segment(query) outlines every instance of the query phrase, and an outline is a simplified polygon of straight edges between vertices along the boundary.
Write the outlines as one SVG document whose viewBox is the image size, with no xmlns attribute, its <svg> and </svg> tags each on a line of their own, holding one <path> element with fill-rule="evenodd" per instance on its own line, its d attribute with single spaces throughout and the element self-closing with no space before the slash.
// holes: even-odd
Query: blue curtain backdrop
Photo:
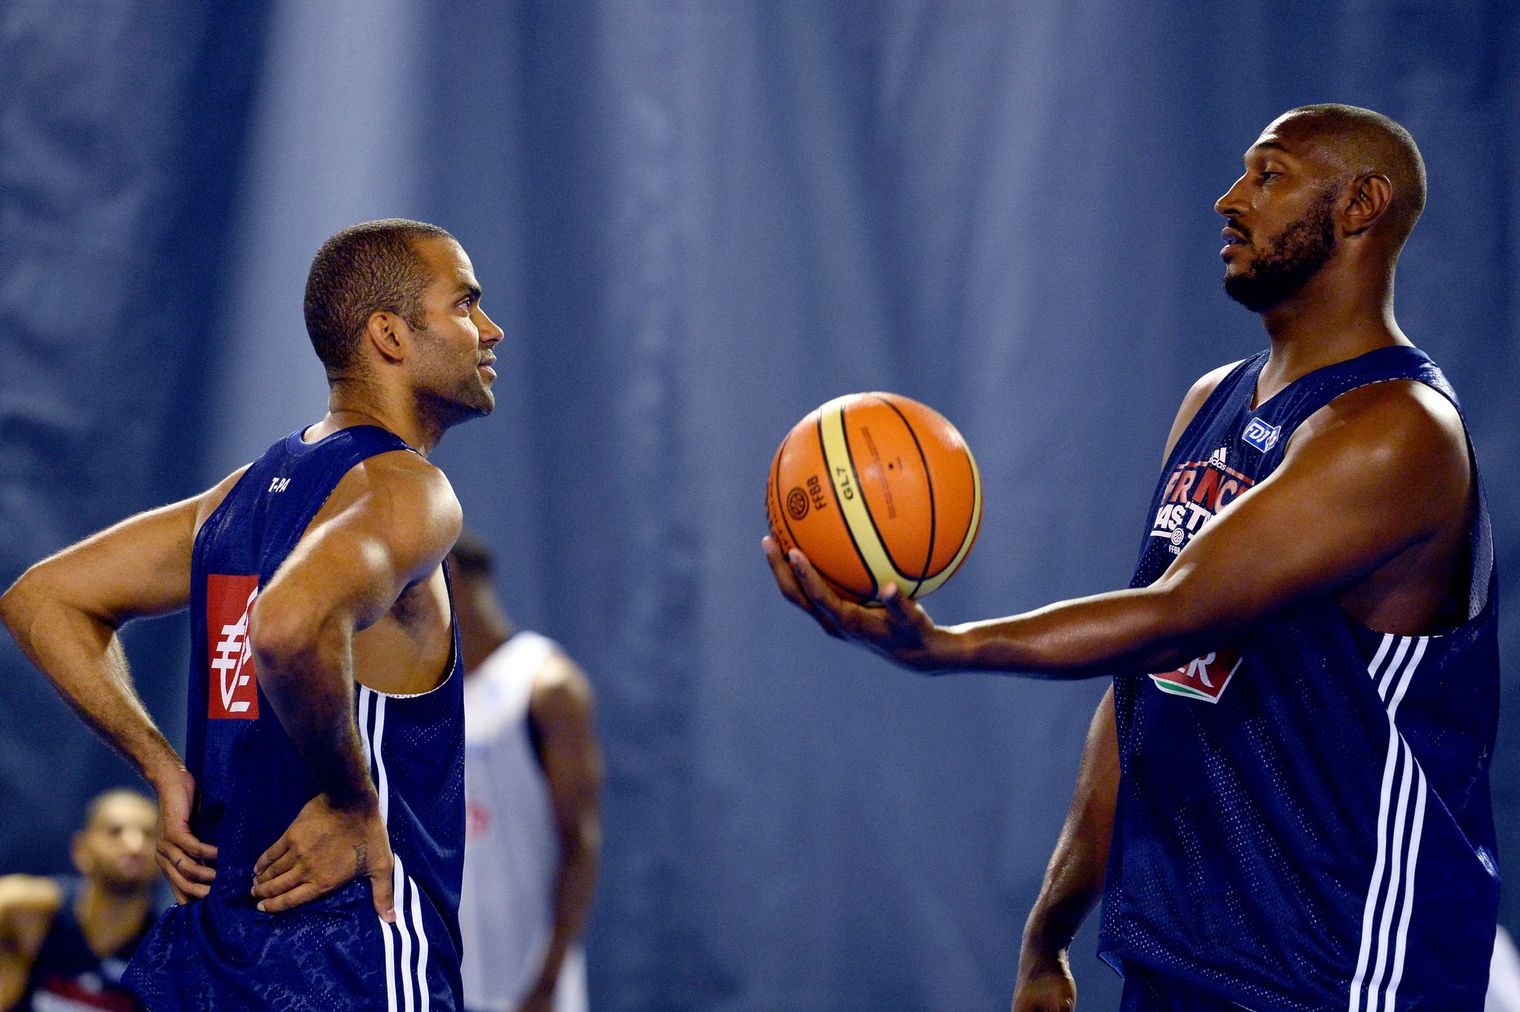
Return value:
<svg viewBox="0 0 1520 1012">
<path fill-rule="evenodd" d="M 1346 101 L 1384 110 L 1410 127 L 1428 159 L 1431 199 L 1399 274 L 1398 316 L 1463 392 L 1498 526 L 1501 573 L 1520 572 L 1520 446 L 1511 416 L 1519 383 L 1520 19 L 1510 4 L 1336 2 L 1282 5 L 918 2 L 287 2 L 214 8 L 187 0 L 5 0 L 0 13 L 0 578 L 127 513 L 200 490 L 324 410 L 325 387 L 302 330 L 299 296 L 310 253 L 334 229 L 371 216 L 419 216 L 452 229 L 473 257 L 490 310 L 505 327 L 496 415 L 452 432 L 438 452 L 474 525 L 505 559 L 502 591 L 520 623 L 558 637 L 592 674 L 609 769 L 604 870 L 590 940 L 593 1000 L 603 1008 L 969 1009 L 1006 1007 L 1022 924 L 1065 810 L 1086 723 L 1103 685 L 917 678 L 826 638 L 776 596 L 760 555 L 762 479 L 777 441 L 805 411 L 841 392 L 888 388 L 936 405 L 963 430 L 982 463 L 987 507 L 981 539 L 963 572 L 928 603 L 941 620 L 983 618 L 1125 583 L 1171 414 L 1194 377 L 1263 346 L 1258 322 L 1219 293 L 1215 201 L 1238 173 L 1240 154 L 1277 112 L 1308 101 Z M 0 647 L 0 871 L 59 869 L 83 798 L 130 774 L 83 730 L 5 640 Z M 128 638 L 141 692 L 172 735 L 183 733 L 184 627 L 173 618 L 136 627 Z M 1506 857 L 1520 849 L 1520 595 L 1503 608 L 1508 682 L 1494 786 Z M 1118 984 L 1094 959 L 1090 929 L 1075 953 L 1085 1009 L 1112 1007 Z"/>
</svg>

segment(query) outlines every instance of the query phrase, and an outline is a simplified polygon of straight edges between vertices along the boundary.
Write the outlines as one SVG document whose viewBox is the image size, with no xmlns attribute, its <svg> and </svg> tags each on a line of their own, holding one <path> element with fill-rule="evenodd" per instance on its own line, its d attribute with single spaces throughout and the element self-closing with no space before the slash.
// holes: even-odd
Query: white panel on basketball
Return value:
<svg viewBox="0 0 1520 1012">
<path fill-rule="evenodd" d="M 973 486 L 973 503 L 971 518 L 960 546 L 956 554 L 950 562 L 941 572 L 924 581 L 914 596 L 920 598 L 939 588 L 958 568 L 962 564 L 974 541 L 978 531 L 982 507 L 982 490 L 979 470 L 968 446 L 963 445 L 964 454 L 972 472 Z"/>
<path fill-rule="evenodd" d="M 824 458 L 841 511 L 863 562 L 872 575 L 877 594 L 886 583 L 895 583 L 905 591 L 914 581 L 900 573 L 893 565 L 871 518 L 863 496 L 859 477 L 854 468 L 848 451 L 843 414 L 844 402 L 854 399 L 848 396 L 829 401 L 820 408 L 820 431 Z"/>
</svg>

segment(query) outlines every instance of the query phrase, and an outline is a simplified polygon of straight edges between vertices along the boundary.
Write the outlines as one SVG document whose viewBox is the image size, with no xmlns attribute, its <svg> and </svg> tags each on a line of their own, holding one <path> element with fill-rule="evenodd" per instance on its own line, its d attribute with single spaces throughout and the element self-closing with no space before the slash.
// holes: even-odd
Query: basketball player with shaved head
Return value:
<svg viewBox="0 0 1520 1012">
<path fill-rule="evenodd" d="M 425 223 L 391 218 L 346 228 L 325 241 L 312 262 L 305 293 L 306 328 L 330 381 L 329 409 L 319 421 L 276 441 L 264 455 L 199 496 L 134 517 L 32 566 L 0 600 L 0 615 L 22 648 L 82 717 L 130 760 L 158 793 L 158 861 L 179 900 L 140 945 L 125 981 L 150 1009 L 456 1009 L 461 1002 L 458 906 L 464 831 L 462 669 L 444 557 L 461 529 L 461 509 L 445 476 L 426 457 L 450 426 L 493 410 L 494 348 L 504 334 L 483 311 L 471 261 L 449 232 Z M 117 630 L 133 618 L 188 607 L 192 631 L 187 753 L 183 760 L 149 718 L 133 690 Z"/>
<path fill-rule="evenodd" d="M 1077 927 L 1102 893 L 1100 955 L 1125 976 L 1123 1010 L 1481 1010 L 1497 916 L 1498 880 L 1487 772 L 1496 732 L 1498 681 L 1493 550 L 1477 467 L 1454 392 L 1435 365 L 1401 331 L 1393 313 L 1395 263 L 1425 203 L 1425 167 L 1409 133 L 1384 115 L 1343 104 L 1294 108 L 1271 122 L 1244 154 L 1244 172 L 1221 198 L 1225 292 L 1262 318 L 1270 348 L 1203 376 L 1184 399 L 1173 427 L 1131 588 L 994 620 L 944 627 L 893 589 L 880 609 L 859 608 L 835 596 L 802 555 L 765 547 L 781 591 L 826 628 L 920 672 L 983 670 L 1056 678 L 1113 677 L 1092 723 L 1072 805 L 1023 937 L 1015 1012 L 1064 1012 L 1076 1004 L 1067 951 Z"/>
</svg>

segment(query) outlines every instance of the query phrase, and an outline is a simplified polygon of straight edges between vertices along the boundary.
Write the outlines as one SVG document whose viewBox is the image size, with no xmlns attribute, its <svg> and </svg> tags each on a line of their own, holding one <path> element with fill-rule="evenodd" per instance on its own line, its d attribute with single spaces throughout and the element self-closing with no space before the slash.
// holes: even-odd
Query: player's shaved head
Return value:
<svg viewBox="0 0 1520 1012">
<path fill-rule="evenodd" d="M 1374 227 L 1392 255 L 1396 256 L 1423 211 L 1426 200 L 1426 173 L 1423 159 L 1412 136 L 1403 126 L 1383 114 L 1355 106 L 1331 103 L 1300 106 L 1281 115 L 1266 131 L 1313 144 L 1326 161 L 1338 169 L 1336 183 L 1347 183 L 1366 174 L 1386 177 L 1394 192 L 1389 207 Z"/>
</svg>

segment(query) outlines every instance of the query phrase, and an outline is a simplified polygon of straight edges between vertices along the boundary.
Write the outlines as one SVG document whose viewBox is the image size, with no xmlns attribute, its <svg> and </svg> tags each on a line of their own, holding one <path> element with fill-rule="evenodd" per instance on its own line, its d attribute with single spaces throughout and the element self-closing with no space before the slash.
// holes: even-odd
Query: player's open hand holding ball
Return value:
<svg viewBox="0 0 1520 1012">
<path fill-rule="evenodd" d="M 807 415 L 788 433 L 774 456 L 766 486 L 766 513 L 771 533 L 764 545 L 777 584 L 788 599 L 811 614 L 833 636 L 858 640 L 903 665 L 925 672 L 953 667 L 947 651 L 954 637 L 936 627 L 916 601 L 941 586 L 964 561 L 978 534 L 982 510 L 980 477 L 975 461 L 959 432 L 943 416 L 915 400 L 889 393 L 864 393 L 835 398 Z"/>
<path fill-rule="evenodd" d="M 950 635 L 937 627 L 924 609 L 892 583 L 883 590 L 881 606 L 868 607 L 843 598 L 818 573 L 803 553 L 794 549 L 784 557 L 774 538 L 768 537 L 762 542 L 773 573 L 784 596 L 814 617 L 825 631 L 834 637 L 855 640 L 878 651 L 893 661 L 915 670 L 929 672 L 946 667 L 943 649 L 935 649 Z"/>
<path fill-rule="evenodd" d="M 256 862 L 252 895 L 259 899 L 258 910 L 269 913 L 283 912 L 332 892 L 356 878 L 370 879 L 376 913 L 388 922 L 394 922 L 392 874 L 394 860 L 386 830 L 372 797 L 369 804 L 335 809 L 321 793 L 307 803 L 287 830 Z"/>
</svg>

